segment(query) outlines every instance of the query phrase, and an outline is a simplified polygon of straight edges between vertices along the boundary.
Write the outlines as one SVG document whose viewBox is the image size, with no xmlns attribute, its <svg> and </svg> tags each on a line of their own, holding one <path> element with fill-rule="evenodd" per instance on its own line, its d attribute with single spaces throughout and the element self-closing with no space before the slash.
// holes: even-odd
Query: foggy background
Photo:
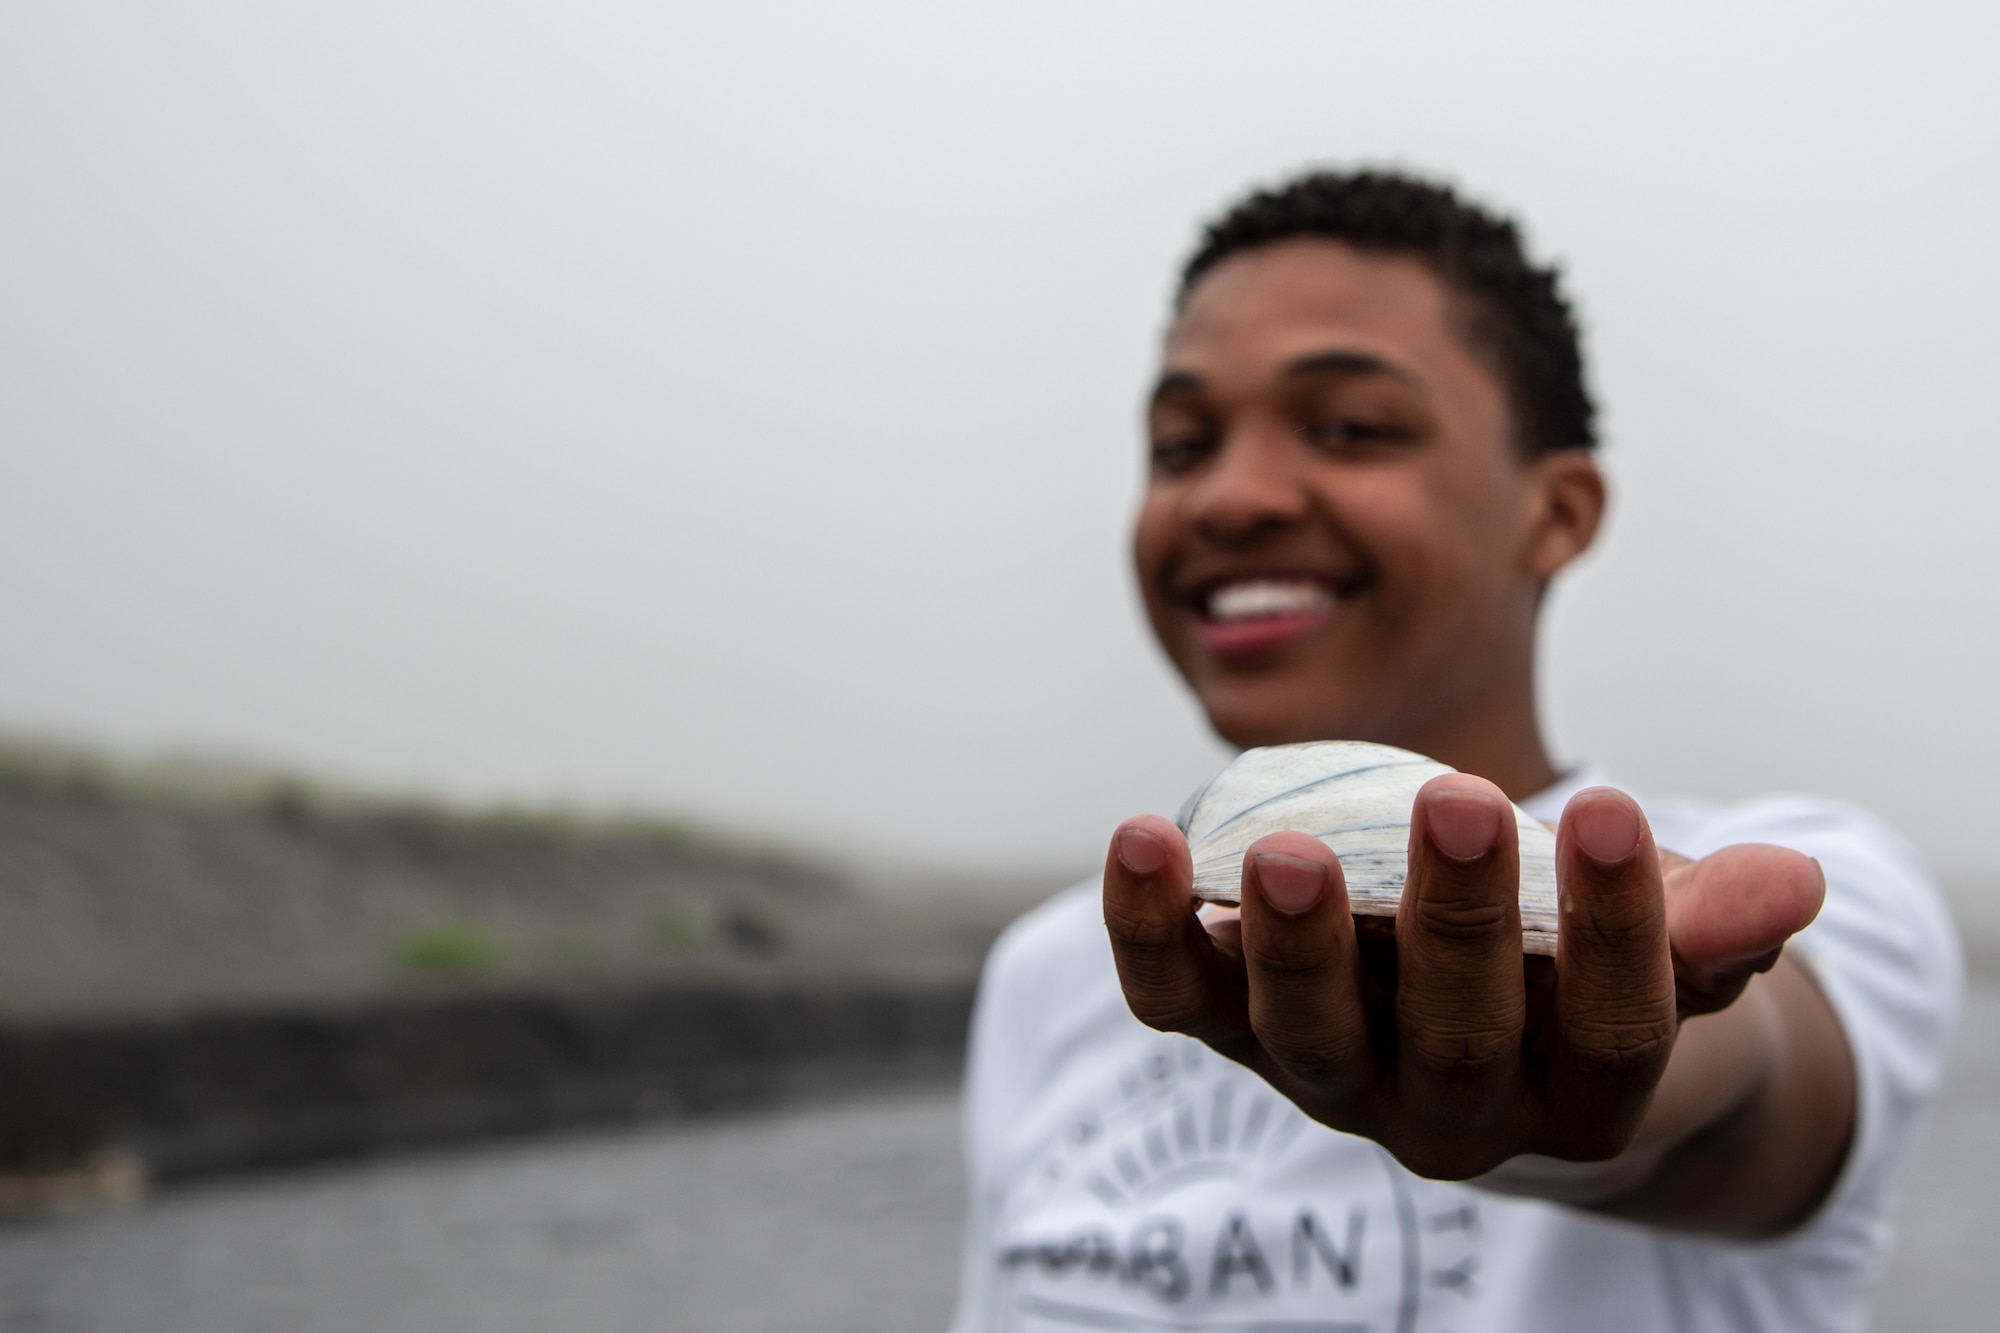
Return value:
<svg viewBox="0 0 2000 1333">
<path fill-rule="evenodd" d="M 0 6 L 0 725 L 144 750 L 184 746 L 261 755 L 362 781 L 460 796 L 668 807 L 847 851 L 973 868 L 1086 867 L 1120 817 L 1174 806 L 1224 757 L 1144 633 L 1124 562 L 1124 528 L 1139 482 L 1138 413 L 1175 268 L 1204 220 L 1246 188 L 1317 163 L 1414 165 L 1526 218 L 1536 253 L 1560 260 L 1585 322 L 1618 502 L 1600 550 L 1554 599 L 1545 690 L 1554 745 L 1643 790 L 1835 792 L 1878 809 L 1964 883 L 2000 872 L 1987 808 L 2000 634 L 1993 612 L 2000 282 L 1993 241 L 2000 12 L 1989 6 L 1026 4 L 967 9 L 871 2 L 840 5 Z"/>
</svg>

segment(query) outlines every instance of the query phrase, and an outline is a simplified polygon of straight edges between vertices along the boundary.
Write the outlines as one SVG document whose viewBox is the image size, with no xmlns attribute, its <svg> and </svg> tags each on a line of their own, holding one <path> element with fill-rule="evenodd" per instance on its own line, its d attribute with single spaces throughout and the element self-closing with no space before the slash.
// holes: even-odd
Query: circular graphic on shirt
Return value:
<svg viewBox="0 0 2000 1333">
<path fill-rule="evenodd" d="M 1001 1212 L 992 1259 L 999 1269 L 984 1327 L 1038 1333 L 1082 1329 L 1229 1333 L 1448 1333 L 1450 1315 L 1477 1300 L 1480 1219 L 1476 1195 L 1411 1177 L 1374 1143 L 1319 1127 L 1249 1071 L 1182 1037 L 1153 1036 L 1137 1059 L 1117 1069 L 1076 1071 L 1057 1093 L 1062 1118 L 1034 1141 Z"/>
</svg>

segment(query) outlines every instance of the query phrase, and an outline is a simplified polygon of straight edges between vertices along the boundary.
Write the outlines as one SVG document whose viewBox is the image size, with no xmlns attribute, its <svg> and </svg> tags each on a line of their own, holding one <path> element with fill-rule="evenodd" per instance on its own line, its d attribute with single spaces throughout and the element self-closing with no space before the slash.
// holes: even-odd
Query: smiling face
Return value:
<svg viewBox="0 0 2000 1333">
<path fill-rule="evenodd" d="M 1170 330 L 1147 421 L 1152 463 L 1133 539 L 1138 577 L 1153 629 L 1224 738 L 1243 746 L 1311 739 L 1362 739 L 1402 745 L 1505 782 L 1495 768 L 1548 767 L 1535 729 L 1532 668 L 1535 618 L 1546 579 L 1590 542 L 1602 504 L 1602 484 L 1587 452 L 1563 449 L 1529 461 L 1514 442 L 1507 395 L 1489 364 L 1468 345 L 1453 293 L 1418 259 L 1356 250 L 1337 241 L 1299 238 L 1259 247 L 1225 259 L 1198 281 Z"/>
</svg>

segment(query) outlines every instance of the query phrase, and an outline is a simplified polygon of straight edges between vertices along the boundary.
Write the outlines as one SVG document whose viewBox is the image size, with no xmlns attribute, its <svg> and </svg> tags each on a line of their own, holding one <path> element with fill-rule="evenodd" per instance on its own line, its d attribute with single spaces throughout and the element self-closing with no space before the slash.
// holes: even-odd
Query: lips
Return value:
<svg viewBox="0 0 2000 1333">
<path fill-rule="evenodd" d="M 1340 586 L 1329 578 L 1289 573 L 1238 573 L 1219 576 L 1203 581 L 1181 600 L 1194 612 L 1197 633 L 1206 647 L 1224 656 L 1246 656 L 1268 652 L 1312 633 L 1333 618 L 1343 597 Z"/>
</svg>

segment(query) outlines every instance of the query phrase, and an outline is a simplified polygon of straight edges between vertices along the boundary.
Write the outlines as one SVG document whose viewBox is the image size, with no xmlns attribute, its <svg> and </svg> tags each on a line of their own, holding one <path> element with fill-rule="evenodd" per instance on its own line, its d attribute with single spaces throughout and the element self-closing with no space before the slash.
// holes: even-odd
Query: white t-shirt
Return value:
<svg viewBox="0 0 2000 1333">
<path fill-rule="evenodd" d="M 1146 1029 L 1131 1016 L 1117 984 L 1094 881 L 1062 893 L 1009 928 L 989 957 L 974 1018 L 965 1110 L 970 1216 L 954 1333 L 1095 1329 L 1283 1333 L 1623 1333 L 1861 1330 L 1890 1246 L 1893 1193 L 1946 1060 L 1964 973 L 1956 935 L 1940 896 L 1910 846 L 1864 812 L 1825 800 L 1781 795 L 1736 806 L 1642 799 L 1659 845 L 1696 857 L 1738 842 L 1780 843 L 1818 858 L 1829 887 L 1820 917 L 1794 941 L 1838 1013 L 1858 1063 L 1859 1103 L 1855 1145 L 1832 1194 L 1810 1223 L 1778 1240 L 1737 1244 L 1642 1226 L 1409 1174 L 1375 1143 L 1317 1126 L 1252 1073 L 1191 1040 Z M 1583 772 L 1523 804 L 1551 823 L 1574 792 L 1601 779 Z"/>
</svg>

